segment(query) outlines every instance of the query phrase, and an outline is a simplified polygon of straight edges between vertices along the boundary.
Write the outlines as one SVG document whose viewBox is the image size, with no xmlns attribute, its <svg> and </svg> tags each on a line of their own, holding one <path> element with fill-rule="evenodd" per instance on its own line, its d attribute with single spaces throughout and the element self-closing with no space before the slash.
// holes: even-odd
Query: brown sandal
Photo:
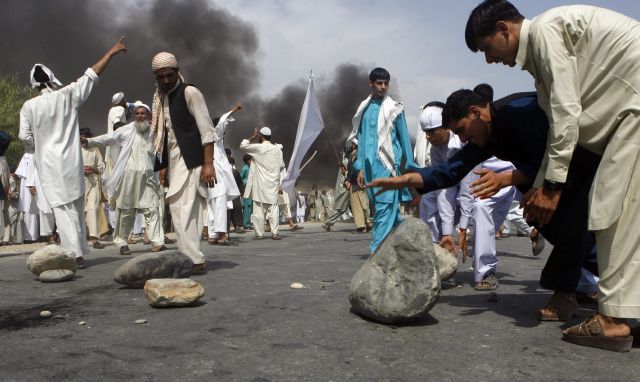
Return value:
<svg viewBox="0 0 640 382">
<path fill-rule="evenodd" d="M 605 336 L 604 332 L 598 319 L 597 314 L 579 324 L 563 330 L 563 340 L 577 345 L 598 348 L 618 352 L 627 352 L 631 349 L 633 341 L 633 336 Z"/>
<path fill-rule="evenodd" d="M 573 317 L 580 308 L 576 300 L 574 293 L 569 293 L 556 291 L 552 296 L 546 305 L 539 310 L 539 321 L 566 321 Z"/>
</svg>

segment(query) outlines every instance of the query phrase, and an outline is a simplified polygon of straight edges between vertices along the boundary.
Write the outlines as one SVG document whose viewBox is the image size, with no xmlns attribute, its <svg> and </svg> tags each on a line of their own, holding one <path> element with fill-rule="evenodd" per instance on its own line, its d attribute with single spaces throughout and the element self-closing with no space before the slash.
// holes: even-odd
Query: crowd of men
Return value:
<svg viewBox="0 0 640 382">
<path fill-rule="evenodd" d="M 600 313 L 563 331 L 563 339 L 576 344 L 618 351 L 629 351 L 633 340 L 627 319 L 640 317 L 640 291 L 634 209 L 640 187 L 637 162 L 638 133 L 640 29 L 637 21 L 605 9 L 588 6 L 569 6 L 552 9 L 529 21 L 507 0 L 485 0 L 471 12 L 464 35 L 470 51 L 484 53 L 487 62 L 521 66 L 535 78 L 536 92 L 513 94 L 495 101 L 489 84 L 454 91 L 444 102 L 430 101 L 420 110 L 420 129 L 412 146 L 403 105 L 386 94 L 392 76 L 383 68 L 372 69 L 369 78 L 371 93 L 356 109 L 333 193 L 313 186 L 310 193 L 289 195 L 280 188 L 285 168 L 281 146 L 273 142 L 270 127 L 256 128 L 251 136 L 241 142 L 244 166 L 238 171 L 223 138 L 241 104 L 212 120 L 202 93 L 183 79 L 176 56 L 163 51 L 154 56 L 151 65 L 157 83 L 151 107 L 139 101 L 128 104 L 122 92 L 113 96 L 106 135 L 94 137 L 89 129 L 79 129 L 78 110 L 88 98 L 111 59 L 127 49 L 121 39 L 75 82 L 64 87 L 47 67 L 36 63 L 31 72 L 31 84 L 42 93 L 24 104 L 20 116 L 20 136 L 26 153 L 15 173 L 20 181 L 10 176 L 3 154 L 10 138 L 0 134 L 0 174 L 5 238 L 15 234 L 8 206 L 16 199 L 26 239 L 44 236 L 73 251 L 80 267 L 90 245 L 101 249 L 100 237 L 112 226 L 114 243 L 122 255 L 130 255 L 129 238 L 139 216 L 152 252 L 166 249 L 163 223 L 168 206 L 179 250 L 193 260 L 193 273 L 206 271 L 205 257 L 200 246 L 203 235 L 210 244 L 228 245 L 231 224 L 237 233 L 252 228 L 255 240 L 263 240 L 267 231 L 273 240 L 281 240 L 279 229 L 281 214 L 294 232 L 306 218 L 323 221 L 323 229 L 330 232 L 337 221 L 351 215 L 357 233 L 372 232 L 371 255 L 411 209 L 430 227 L 432 241 L 456 254 L 455 235 L 466 259 L 467 238 L 473 229 L 474 289 L 484 291 L 498 288 L 496 242 L 506 231 L 530 237 L 533 255 L 540 254 L 546 238 L 554 247 L 541 274 L 540 285 L 554 294 L 537 313 L 541 321 L 566 321 L 579 310 L 579 298 L 598 304 Z"/>
</svg>

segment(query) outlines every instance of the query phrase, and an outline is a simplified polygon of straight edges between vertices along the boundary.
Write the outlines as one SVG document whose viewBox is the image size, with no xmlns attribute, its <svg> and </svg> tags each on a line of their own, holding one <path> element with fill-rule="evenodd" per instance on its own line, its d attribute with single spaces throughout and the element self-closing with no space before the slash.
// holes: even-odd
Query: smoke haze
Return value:
<svg viewBox="0 0 640 382">
<path fill-rule="evenodd" d="M 212 117 L 222 115 L 237 101 L 243 102 L 243 110 L 238 113 L 225 138 L 225 145 L 233 149 L 238 166 L 242 155 L 237 148 L 241 139 L 250 136 L 254 128 L 267 125 L 273 129 L 273 142 L 283 143 L 285 163 L 289 161 L 293 147 L 298 121 L 308 82 L 305 77 L 285 86 L 274 98 L 262 99 L 255 92 L 259 85 L 260 75 L 258 58 L 259 38 L 253 26 L 222 8 L 204 0 L 161 0 L 124 7 L 121 2 L 71 0 L 59 1 L 37 0 L 4 0 L 0 22 L 7 29 L 0 36 L 0 48 L 3 58 L 0 62 L 0 73 L 18 72 L 27 84 L 28 72 L 36 62 L 46 64 L 64 84 L 74 81 L 89 67 L 123 34 L 129 52 L 115 57 L 101 76 L 99 85 L 80 111 L 80 127 L 91 127 L 96 135 L 106 132 L 106 118 L 112 94 L 123 90 L 128 101 L 141 100 L 150 105 L 154 88 L 154 78 L 150 67 L 152 56 L 161 50 L 176 54 L 186 81 L 195 85 L 203 92 Z M 331 73 L 318 74 L 315 81 L 321 109 L 327 132 L 320 135 L 309 151 L 318 150 L 318 154 L 299 178 L 303 187 L 315 182 L 325 188 L 333 187 L 336 177 L 335 155 L 328 142 L 327 134 L 339 152 L 343 148 L 351 127 L 351 118 L 360 101 L 368 95 L 368 69 L 354 64 L 341 64 Z"/>
</svg>

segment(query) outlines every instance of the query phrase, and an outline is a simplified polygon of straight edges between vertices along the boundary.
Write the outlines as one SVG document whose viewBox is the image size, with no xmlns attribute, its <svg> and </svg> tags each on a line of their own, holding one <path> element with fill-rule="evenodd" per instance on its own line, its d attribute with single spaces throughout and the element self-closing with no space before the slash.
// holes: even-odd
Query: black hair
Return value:
<svg viewBox="0 0 640 382">
<path fill-rule="evenodd" d="M 491 85 L 484 83 L 482 83 L 473 88 L 473 92 L 480 95 L 487 103 L 489 103 L 493 102 L 494 94 L 493 87 L 492 89 Z"/>
<path fill-rule="evenodd" d="M 224 151 L 225 149 L 225 153 L 227 156 L 231 156 L 232 153 L 230 148 L 225 148 Z"/>
<path fill-rule="evenodd" d="M 38 65 L 37 67 L 36 65 L 34 72 L 33 77 L 37 82 L 42 83 L 46 83 L 50 82 L 50 78 L 49 77 L 44 71 L 40 65 Z"/>
<path fill-rule="evenodd" d="M 451 122 L 457 121 L 465 117 L 469 114 L 469 108 L 472 106 L 485 106 L 487 103 L 481 95 L 469 89 L 462 89 L 454 92 L 448 97 L 442 114 L 443 116 L 443 126 L 448 127 Z"/>
<path fill-rule="evenodd" d="M 212 121 L 214 126 L 217 126 L 220 118 L 218 117 L 214 117 Z"/>
<path fill-rule="evenodd" d="M 242 158 L 244 163 L 247 164 L 248 164 L 251 159 L 252 161 L 252 156 L 249 154 L 244 154 Z"/>
<path fill-rule="evenodd" d="M 471 13 L 468 19 L 465 30 L 465 40 L 468 47 L 471 51 L 476 52 L 479 50 L 477 42 L 480 38 L 492 35 L 496 32 L 496 23 L 499 21 L 505 21 L 520 22 L 525 18 L 508 0 L 485 0 L 475 7 Z"/>
<path fill-rule="evenodd" d="M 83 135 L 85 136 L 92 137 L 93 135 L 91 129 L 87 127 L 86 127 L 79 129 L 79 133 L 82 137 Z"/>
<path fill-rule="evenodd" d="M 370 73 L 369 78 L 371 82 L 374 82 L 378 80 L 390 81 L 390 76 L 389 72 L 385 69 L 384 68 L 376 67 Z"/>
<path fill-rule="evenodd" d="M 272 136 L 268 135 L 261 134 L 263 138 L 264 139 L 268 141 L 271 141 L 271 137 Z"/>
<path fill-rule="evenodd" d="M 235 165 L 235 160 L 234 158 L 230 156 L 228 159 L 230 164 Z"/>
<path fill-rule="evenodd" d="M 422 109 L 426 108 L 427 107 L 438 107 L 442 109 L 443 109 L 445 105 L 443 102 L 439 101 L 431 101 L 424 105 Z"/>
</svg>

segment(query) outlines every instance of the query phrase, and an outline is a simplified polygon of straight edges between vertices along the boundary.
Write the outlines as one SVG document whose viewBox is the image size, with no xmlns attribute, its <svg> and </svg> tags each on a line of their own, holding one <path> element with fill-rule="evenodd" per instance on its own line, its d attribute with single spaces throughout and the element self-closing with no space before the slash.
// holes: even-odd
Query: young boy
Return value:
<svg viewBox="0 0 640 382">
<path fill-rule="evenodd" d="M 415 167 L 410 139 L 405 118 L 403 105 L 395 101 L 387 95 L 390 79 L 390 75 L 388 71 L 382 68 L 374 68 L 369 75 L 371 91 L 371 95 L 360 104 L 352 121 L 353 129 L 347 141 L 357 138 L 359 143 L 358 158 L 353 168 L 358 172 L 357 179 L 358 185 L 362 187 L 376 178 L 396 176 L 410 167 Z M 401 223 L 399 203 L 411 201 L 411 196 L 407 188 L 375 195 L 378 189 L 368 189 L 369 198 L 373 202 L 375 210 L 373 221 L 373 239 L 370 246 L 372 255 L 393 228 Z"/>
</svg>

